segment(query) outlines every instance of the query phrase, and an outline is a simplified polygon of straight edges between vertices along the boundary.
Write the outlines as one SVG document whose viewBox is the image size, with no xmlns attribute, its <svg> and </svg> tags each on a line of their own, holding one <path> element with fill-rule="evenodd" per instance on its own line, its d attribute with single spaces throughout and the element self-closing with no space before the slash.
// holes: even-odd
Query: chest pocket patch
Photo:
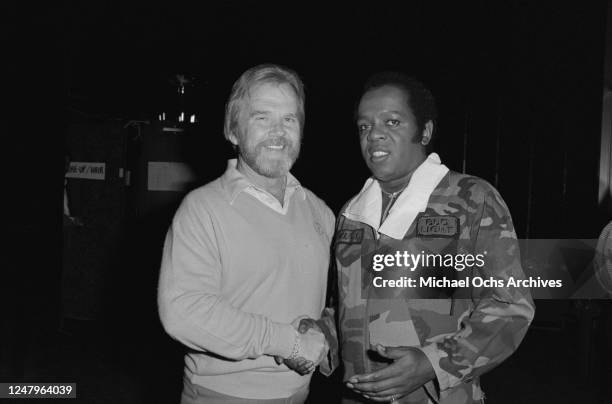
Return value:
<svg viewBox="0 0 612 404">
<path fill-rule="evenodd" d="M 417 226 L 417 236 L 420 237 L 443 238 L 456 238 L 459 233 L 459 218 L 454 216 L 446 215 L 442 215 L 438 216 L 423 216 L 418 219 Z"/>
<path fill-rule="evenodd" d="M 346 230 L 340 230 L 337 234 L 336 242 L 339 244 L 341 243 L 348 244 L 361 244 L 363 240 L 364 229 Z"/>
</svg>

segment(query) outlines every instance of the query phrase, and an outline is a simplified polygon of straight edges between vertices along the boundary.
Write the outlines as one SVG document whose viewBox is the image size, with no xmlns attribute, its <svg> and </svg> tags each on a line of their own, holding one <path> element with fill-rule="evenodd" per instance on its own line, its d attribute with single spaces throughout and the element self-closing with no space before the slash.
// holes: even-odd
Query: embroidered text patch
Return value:
<svg viewBox="0 0 612 404">
<path fill-rule="evenodd" d="M 341 230 L 337 233 L 337 237 L 336 242 L 338 243 L 353 244 L 358 244 L 362 243 L 364 230 L 362 229 L 357 229 L 355 230 Z"/>
<path fill-rule="evenodd" d="M 459 218 L 454 216 L 446 215 L 439 216 L 423 216 L 418 219 L 417 228 L 417 236 L 430 237 L 454 237 L 458 235 L 459 231 Z"/>
</svg>

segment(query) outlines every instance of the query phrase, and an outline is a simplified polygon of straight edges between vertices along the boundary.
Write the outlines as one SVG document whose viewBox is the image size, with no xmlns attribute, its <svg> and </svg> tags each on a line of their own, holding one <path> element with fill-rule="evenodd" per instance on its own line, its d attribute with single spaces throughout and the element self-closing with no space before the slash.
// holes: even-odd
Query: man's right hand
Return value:
<svg viewBox="0 0 612 404">
<path fill-rule="evenodd" d="M 302 357 L 298 357 L 294 359 L 284 359 L 280 357 L 275 357 L 277 364 L 283 363 L 289 368 L 301 375 L 305 375 L 310 373 L 314 371 L 316 365 L 310 361 L 309 361 Z"/>
<path fill-rule="evenodd" d="M 311 318 L 306 317 L 308 318 L 301 318 L 298 327 L 298 332 L 303 333 L 307 331 L 312 328 L 318 331 L 322 332 L 322 330 L 317 321 Z"/>
<path fill-rule="evenodd" d="M 313 372 L 316 366 L 325 356 L 328 348 L 325 337 L 313 319 L 305 317 L 299 317 L 291 323 L 300 332 L 297 336 L 300 349 L 298 356 L 293 359 L 284 359 L 281 357 L 275 357 L 275 361 L 279 364 L 283 363 L 288 367 L 301 375 L 304 375 Z M 312 328 L 312 332 L 307 332 Z"/>
<path fill-rule="evenodd" d="M 323 360 L 327 352 L 328 347 L 326 341 L 325 335 L 320 331 L 313 328 L 311 328 L 303 333 L 298 333 L 298 336 L 300 348 L 298 356 L 301 356 L 317 365 Z"/>
</svg>

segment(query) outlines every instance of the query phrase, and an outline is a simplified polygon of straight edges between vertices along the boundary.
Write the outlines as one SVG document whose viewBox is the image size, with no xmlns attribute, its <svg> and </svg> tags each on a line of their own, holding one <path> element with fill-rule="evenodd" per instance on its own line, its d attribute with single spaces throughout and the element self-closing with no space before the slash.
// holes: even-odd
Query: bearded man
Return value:
<svg viewBox="0 0 612 404">
<path fill-rule="evenodd" d="M 297 332 L 302 318 L 320 318 L 325 304 L 330 242 L 334 231 L 334 215 L 325 203 L 301 185 L 289 171 L 298 157 L 304 122 L 304 86 L 295 72 L 276 65 L 261 65 L 248 70 L 235 82 L 226 108 L 224 136 L 237 148 L 238 158 L 229 161 L 226 172 L 219 178 L 187 195 L 176 213 L 165 241 L 160 277 L 158 300 L 161 322 L 170 335 L 192 350 L 185 356 L 185 373 L 182 403 L 303 403 L 307 397 L 311 371 L 326 355 L 328 347 L 324 334 L 314 328 Z"/>
</svg>

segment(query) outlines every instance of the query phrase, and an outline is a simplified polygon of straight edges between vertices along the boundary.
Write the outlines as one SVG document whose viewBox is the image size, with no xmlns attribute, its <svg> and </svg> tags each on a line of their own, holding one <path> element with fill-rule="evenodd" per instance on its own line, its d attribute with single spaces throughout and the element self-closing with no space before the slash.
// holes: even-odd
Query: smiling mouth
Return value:
<svg viewBox="0 0 612 404">
<path fill-rule="evenodd" d="M 389 155 L 390 153 L 385 151 L 375 150 L 377 151 L 370 152 L 370 160 L 373 162 L 381 162 L 385 160 Z"/>
<path fill-rule="evenodd" d="M 269 145 L 264 148 L 273 151 L 281 151 L 285 149 L 285 145 Z"/>
</svg>

